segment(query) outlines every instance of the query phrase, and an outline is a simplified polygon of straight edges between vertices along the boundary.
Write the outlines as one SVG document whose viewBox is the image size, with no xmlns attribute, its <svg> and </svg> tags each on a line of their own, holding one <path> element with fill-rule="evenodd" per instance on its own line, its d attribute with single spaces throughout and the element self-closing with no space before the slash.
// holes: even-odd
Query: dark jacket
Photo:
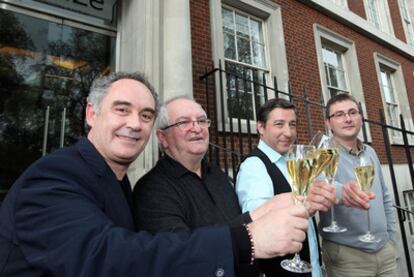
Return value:
<svg viewBox="0 0 414 277">
<path fill-rule="evenodd" d="M 229 228 L 219 227 L 212 229 L 203 228 L 191 233 L 151 235 L 145 232 L 136 233 L 132 214 L 124 193 L 114 174 L 103 158 L 89 141 L 83 137 L 75 146 L 59 150 L 41 159 L 32 165 L 14 184 L 2 204 L 0 212 L 0 276 L 100 276 L 215 276 L 217 272 L 224 273 L 228 276 L 234 276 L 232 245 Z"/>
<path fill-rule="evenodd" d="M 249 213 L 241 213 L 237 197 L 229 179 L 217 166 L 213 166 L 203 161 L 201 167 L 201 178 L 167 155 L 166 155 L 157 162 L 156 166 L 140 179 L 136 185 L 134 191 L 136 218 L 138 228 L 152 232 L 190 230 L 204 226 L 221 225 L 238 226 L 252 222 Z M 258 268 L 254 266 L 244 265 L 237 271 L 237 276 L 259 276 Z"/>
</svg>

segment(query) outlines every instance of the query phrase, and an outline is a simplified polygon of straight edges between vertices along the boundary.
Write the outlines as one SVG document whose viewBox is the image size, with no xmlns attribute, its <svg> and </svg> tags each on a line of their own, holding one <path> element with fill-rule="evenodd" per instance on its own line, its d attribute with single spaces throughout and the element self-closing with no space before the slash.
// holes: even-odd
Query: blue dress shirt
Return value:
<svg viewBox="0 0 414 277">
<path fill-rule="evenodd" d="M 263 162 L 257 157 L 249 157 L 243 161 L 243 162 L 240 166 L 236 182 L 236 190 L 241 208 L 243 212 L 252 211 L 274 196 L 273 184 L 271 179 Z M 322 273 L 319 261 L 318 249 L 316 236 L 315 227 L 311 219 L 309 219 L 308 237 L 312 269 L 312 276 L 317 277 L 322 277 Z M 286 179 L 290 184 L 291 181 L 287 171 L 287 164 L 284 156 L 274 150 L 262 140 L 259 140 L 258 148 L 266 154 L 272 163 L 275 163 Z"/>
</svg>

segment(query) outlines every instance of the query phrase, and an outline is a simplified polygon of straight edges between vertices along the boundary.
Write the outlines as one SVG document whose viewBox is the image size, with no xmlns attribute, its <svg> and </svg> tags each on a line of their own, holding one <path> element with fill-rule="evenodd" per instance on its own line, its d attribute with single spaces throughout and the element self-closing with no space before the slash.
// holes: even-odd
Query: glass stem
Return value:
<svg viewBox="0 0 414 277">
<path fill-rule="evenodd" d="M 368 232 L 369 234 L 371 229 L 370 222 L 370 218 L 369 209 L 367 210 L 368 224 Z"/>
<path fill-rule="evenodd" d="M 292 259 L 292 263 L 297 266 L 299 266 L 301 263 L 302 262 L 300 257 L 299 253 L 295 253 L 294 257 Z"/>
<path fill-rule="evenodd" d="M 333 226 L 335 222 L 336 222 L 334 214 L 334 205 L 332 205 L 331 210 L 331 218 L 332 224 Z"/>
<path fill-rule="evenodd" d="M 336 225 L 336 223 L 334 213 L 334 205 L 332 205 L 331 210 L 331 225 Z M 333 186 L 333 178 L 328 178 L 328 183 Z"/>
</svg>

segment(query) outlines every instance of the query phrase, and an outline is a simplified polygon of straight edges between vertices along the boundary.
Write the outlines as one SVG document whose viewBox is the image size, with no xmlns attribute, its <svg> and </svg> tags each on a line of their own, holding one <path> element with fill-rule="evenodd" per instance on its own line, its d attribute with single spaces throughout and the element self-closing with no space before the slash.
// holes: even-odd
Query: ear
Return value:
<svg viewBox="0 0 414 277">
<path fill-rule="evenodd" d="M 168 143 L 166 139 L 166 135 L 164 131 L 159 129 L 156 131 L 156 135 L 162 148 L 164 149 L 168 148 Z"/>
<path fill-rule="evenodd" d="M 87 104 L 87 105 L 85 113 L 86 117 L 86 121 L 89 127 L 93 127 L 96 116 L 96 113 L 93 108 L 92 104 L 88 103 Z"/>
<path fill-rule="evenodd" d="M 265 130 L 265 122 L 259 121 L 257 123 L 257 128 L 258 132 L 260 135 L 261 136 L 262 136 Z"/>
</svg>

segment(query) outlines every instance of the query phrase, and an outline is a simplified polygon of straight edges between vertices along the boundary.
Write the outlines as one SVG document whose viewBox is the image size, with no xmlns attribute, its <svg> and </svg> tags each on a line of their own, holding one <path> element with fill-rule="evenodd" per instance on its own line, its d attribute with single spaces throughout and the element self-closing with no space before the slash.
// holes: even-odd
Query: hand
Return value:
<svg viewBox="0 0 414 277">
<path fill-rule="evenodd" d="M 296 253 L 300 251 L 302 247 L 302 243 L 306 237 L 306 231 L 308 227 L 308 214 L 306 208 L 302 205 L 292 205 L 282 209 L 270 211 L 265 215 L 248 225 L 251 231 L 255 248 L 255 258 L 269 258 L 279 256 L 283 256 L 292 253 Z"/>
<path fill-rule="evenodd" d="M 307 202 L 307 206 L 309 214 L 312 215 L 317 211 L 323 211 L 325 212 L 329 210 L 331 206 L 336 203 L 336 195 L 334 186 L 331 185 L 324 181 L 315 181 L 310 187 L 308 193 Z"/>
<path fill-rule="evenodd" d="M 250 212 L 250 216 L 252 220 L 253 221 L 261 217 L 267 213 L 273 210 L 278 210 L 295 204 L 292 195 L 292 193 L 288 192 L 289 193 L 282 193 L 272 197 L 266 202 L 254 210 Z"/>
<path fill-rule="evenodd" d="M 344 185 L 343 190 L 342 196 L 343 202 L 347 207 L 352 207 L 356 208 L 365 209 L 366 210 L 370 208 L 370 204 L 369 201 L 375 198 L 375 194 L 372 192 L 367 193 L 361 190 L 359 186 L 357 185 L 355 181 L 349 181 L 348 183 Z"/>
</svg>

